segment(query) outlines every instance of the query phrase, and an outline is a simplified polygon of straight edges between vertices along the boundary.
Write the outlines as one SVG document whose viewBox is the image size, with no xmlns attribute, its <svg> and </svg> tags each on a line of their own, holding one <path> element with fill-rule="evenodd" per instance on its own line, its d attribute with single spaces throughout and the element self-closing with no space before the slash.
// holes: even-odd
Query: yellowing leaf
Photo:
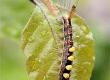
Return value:
<svg viewBox="0 0 110 80">
<path fill-rule="evenodd" d="M 64 36 L 63 33 L 63 23 L 62 23 L 55 17 L 48 14 L 47 17 L 49 21 L 48 22 L 46 18 L 40 9 L 37 8 L 33 13 L 22 34 L 22 46 L 24 53 L 26 57 L 26 61 L 27 71 L 29 75 L 30 80 L 59 80 L 59 75 L 63 51 Z M 76 48 L 76 50 L 74 54 L 75 59 L 73 62 L 73 66 L 71 74 L 70 80 L 90 80 L 91 75 L 94 63 L 94 58 L 95 60 L 94 53 L 94 42 L 92 34 L 85 23 L 84 20 L 77 15 L 78 16 L 73 17 L 72 21 L 73 33 L 73 39 L 74 45 Z"/>
</svg>

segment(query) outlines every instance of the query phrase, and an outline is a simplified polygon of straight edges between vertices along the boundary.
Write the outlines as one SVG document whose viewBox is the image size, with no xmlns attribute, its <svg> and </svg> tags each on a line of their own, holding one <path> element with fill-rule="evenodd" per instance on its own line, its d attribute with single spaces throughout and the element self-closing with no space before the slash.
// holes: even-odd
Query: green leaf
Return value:
<svg viewBox="0 0 110 80">
<path fill-rule="evenodd" d="M 26 57 L 26 61 L 27 71 L 29 75 L 30 80 L 59 80 L 59 74 L 62 56 L 63 50 L 63 23 L 62 23 L 55 17 L 49 14 L 45 16 L 49 17 L 48 18 L 48 22 L 41 10 L 37 8 L 33 13 L 22 34 L 22 46 L 24 53 Z M 77 15 L 72 19 L 73 33 L 73 39 L 74 45 L 76 48 L 76 50 L 74 54 L 75 58 L 75 59 L 73 63 L 73 68 L 71 74 L 70 80 L 90 80 L 91 75 L 94 64 L 94 58 L 95 60 L 94 53 L 94 40 L 92 34 L 85 23 L 84 20 Z M 49 20 L 49 25 L 48 23 Z M 52 27 L 52 31 L 51 29 Z"/>
</svg>

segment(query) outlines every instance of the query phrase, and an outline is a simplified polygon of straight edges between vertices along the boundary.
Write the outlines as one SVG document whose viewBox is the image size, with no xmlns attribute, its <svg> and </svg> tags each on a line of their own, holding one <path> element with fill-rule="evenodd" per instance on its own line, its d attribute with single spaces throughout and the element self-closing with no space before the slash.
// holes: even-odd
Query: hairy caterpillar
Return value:
<svg viewBox="0 0 110 80">
<path fill-rule="evenodd" d="M 62 63 L 61 67 L 60 76 L 60 80 L 68 80 L 69 78 L 72 66 L 72 60 L 68 58 L 70 57 L 74 57 L 72 55 L 74 51 L 75 50 L 73 46 L 72 33 L 72 26 L 71 28 L 72 24 L 71 26 L 71 20 L 69 19 L 65 19 L 64 17 L 63 21 L 64 19 L 64 51 Z"/>
</svg>

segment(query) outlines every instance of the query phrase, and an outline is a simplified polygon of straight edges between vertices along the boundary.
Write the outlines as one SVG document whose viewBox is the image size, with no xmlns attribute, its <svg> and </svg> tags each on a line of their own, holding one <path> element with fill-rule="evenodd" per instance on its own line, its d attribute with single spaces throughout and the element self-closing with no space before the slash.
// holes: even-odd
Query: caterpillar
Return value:
<svg viewBox="0 0 110 80">
<path fill-rule="evenodd" d="M 74 44 L 72 43 L 74 43 L 73 40 L 73 30 L 72 32 L 73 29 L 72 28 L 71 19 L 74 15 L 76 7 L 76 6 L 73 5 L 71 10 L 69 16 L 63 17 L 64 29 L 64 50 L 62 62 L 60 73 L 60 80 L 69 80 L 71 71 L 73 66 L 72 65 L 73 60 L 74 62 L 74 58 L 73 54 L 75 50 Z"/>
<path fill-rule="evenodd" d="M 74 58 L 74 56 L 72 56 L 73 53 L 75 49 L 73 46 L 73 42 L 72 38 L 73 34 L 72 33 L 72 29 L 71 20 L 67 18 L 68 19 L 64 18 L 63 17 L 64 25 L 64 52 L 62 62 L 60 73 L 60 80 L 69 80 L 70 74 L 72 67 L 72 62 Z"/>
</svg>

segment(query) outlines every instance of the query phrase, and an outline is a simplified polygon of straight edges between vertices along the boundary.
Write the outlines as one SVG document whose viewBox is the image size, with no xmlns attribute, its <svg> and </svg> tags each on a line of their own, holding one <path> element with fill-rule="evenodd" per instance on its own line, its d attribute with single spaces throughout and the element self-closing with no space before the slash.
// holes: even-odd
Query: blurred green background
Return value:
<svg viewBox="0 0 110 80">
<path fill-rule="evenodd" d="M 25 59 L 24 55 L 21 50 L 20 45 L 20 38 L 22 30 L 27 22 L 32 12 L 34 7 L 29 1 L 30 0 L 0 0 L 0 80 L 28 80 L 28 79 L 25 67 Z M 110 1 L 108 0 L 82 0 L 79 2 L 78 9 L 77 8 L 79 15 L 81 15 L 91 27 L 90 28 L 92 31 L 93 32 L 96 44 L 96 61 L 95 66 L 91 80 L 110 80 L 110 34 Z"/>
</svg>

